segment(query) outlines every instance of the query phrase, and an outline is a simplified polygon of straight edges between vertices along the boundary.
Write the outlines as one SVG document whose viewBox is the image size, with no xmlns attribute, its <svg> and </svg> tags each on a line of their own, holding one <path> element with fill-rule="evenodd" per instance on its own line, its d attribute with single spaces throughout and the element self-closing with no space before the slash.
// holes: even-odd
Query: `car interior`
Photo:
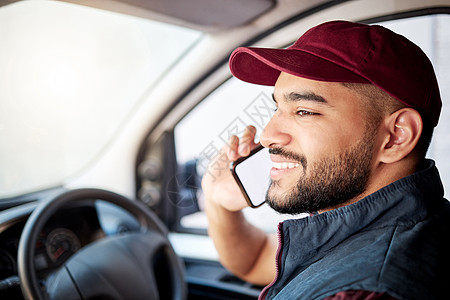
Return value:
<svg viewBox="0 0 450 300">
<path fill-rule="evenodd" d="M 427 156 L 436 161 L 448 197 L 450 183 L 450 82 L 450 0 L 355 0 L 351 1 L 309 0 L 101 0 L 4 0 L 0 5 L 0 299 L 257 299 L 263 287 L 241 280 L 223 267 L 209 237 L 200 182 L 209 162 L 232 135 L 240 135 L 249 124 L 257 127 L 257 137 L 274 113 L 273 87 L 252 85 L 233 78 L 228 67 L 228 57 L 239 46 L 287 47 L 309 28 L 329 20 L 346 20 L 383 25 L 409 38 L 420 46 L 433 63 L 440 85 L 443 110 Z M 279 221 L 303 216 L 281 215 L 264 206 L 244 209 L 245 216 L 255 225 L 268 232 L 275 232 Z"/>
</svg>

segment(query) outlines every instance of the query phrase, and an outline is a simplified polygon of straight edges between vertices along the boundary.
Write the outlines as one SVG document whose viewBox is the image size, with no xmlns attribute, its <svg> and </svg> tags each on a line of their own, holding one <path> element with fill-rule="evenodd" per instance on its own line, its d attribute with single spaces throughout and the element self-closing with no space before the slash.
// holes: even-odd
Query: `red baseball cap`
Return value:
<svg viewBox="0 0 450 300">
<path fill-rule="evenodd" d="M 238 48 L 231 54 L 229 62 L 230 70 L 234 76 L 246 82 L 274 86 L 281 71 L 297 76 L 318 81 L 356 83 L 372 83 L 388 93 L 407 106 L 415 109 L 434 126 L 437 126 L 442 105 L 436 76 L 432 65 L 429 59 L 419 47 L 404 37 L 378 25 L 369 25 L 344 21 L 331 21 L 312 28 L 303 35 L 291 46 L 286 49 L 280 49 L 245 47 Z"/>
</svg>

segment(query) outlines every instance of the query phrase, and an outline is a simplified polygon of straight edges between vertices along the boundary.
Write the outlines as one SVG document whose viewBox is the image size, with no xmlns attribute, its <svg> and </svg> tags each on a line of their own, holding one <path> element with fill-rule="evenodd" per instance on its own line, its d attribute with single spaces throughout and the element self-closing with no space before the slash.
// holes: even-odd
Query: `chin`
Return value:
<svg viewBox="0 0 450 300">
<path fill-rule="evenodd" d="M 295 185 L 293 186 L 287 187 L 278 180 L 279 181 L 272 181 L 272 182 L 268 189 L 267 193 L 267 197 L 271 199 L 276 199 L 277 203 L 278 202 L 282 201 L 279 199 L 285 199 L 287 195 L 291 194 L 293 189 Z"/>
</svg>

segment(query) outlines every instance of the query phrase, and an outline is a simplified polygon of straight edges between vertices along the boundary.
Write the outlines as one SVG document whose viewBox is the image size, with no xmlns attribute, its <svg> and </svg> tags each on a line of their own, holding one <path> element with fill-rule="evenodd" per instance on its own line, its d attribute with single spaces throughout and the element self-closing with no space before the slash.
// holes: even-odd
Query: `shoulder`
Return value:
<svg viewBox="0 0 450 300">
<path fill-rule="evenodd" d="M 324 298 L 324 300 L 395 300 L 397 299 L 393 297 L 386 293 L 382 293 L 362 290 L 351 290 L 347 291 L 343 291 L 339 292 L 334 295 Z"/>
</svg>

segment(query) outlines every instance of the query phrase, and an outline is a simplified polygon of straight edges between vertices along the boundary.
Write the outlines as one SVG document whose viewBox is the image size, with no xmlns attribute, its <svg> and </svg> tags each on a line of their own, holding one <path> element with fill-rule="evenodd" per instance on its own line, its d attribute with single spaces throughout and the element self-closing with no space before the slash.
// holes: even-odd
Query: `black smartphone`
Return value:
<svg viewBox="0 0 450 300">
<path fill-rule="evenodd" d="M 270 159 L 269 149 L 260 145 L 250 152 L 249 156 L 240 158 L 231 164 L 230 168 L 234 178 L 236 181 L 250 207 L 256 208 L 265 203 L 266 194 L 270 184 L 270 176 L 269 172 L 273 165 L 272 161 Z"/>
</svg>

